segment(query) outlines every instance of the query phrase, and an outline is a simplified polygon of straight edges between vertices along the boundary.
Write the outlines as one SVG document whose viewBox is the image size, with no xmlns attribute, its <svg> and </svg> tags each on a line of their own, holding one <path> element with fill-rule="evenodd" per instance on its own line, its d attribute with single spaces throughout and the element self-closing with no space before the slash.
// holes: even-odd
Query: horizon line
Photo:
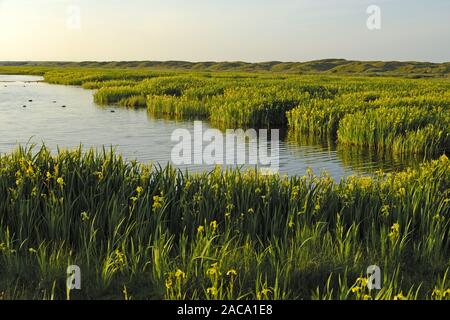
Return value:
<svg viewBox="0 0 450 320">
<path fill-rule="evenodd" d="M 297 60 L 286 61 L 280 60 L 263 60 L 259 61 L 233 60 L 197 60 L 199 61 L 185 60 L 172 59 L 166 60 L 143 60 L 139 59 L 125 60 L 95 60 L 97 59 L 89 60 L 0 60 L 0 63 L 52 63 L 52 62 L 59 63 L 77 63 L 90 62 L 101 63 L 124 62 L 152 62 L 157 63 L 180 62 L 196 64 L 201 63 L 239 63 L 252 64 L 275 63 L 306 63 L 311 62 L 336 61 L 359 62 L 400 62 L 404 63 L 413 62 L 426 63 L 439 64 L 443 64 L 450 63 L 450 60 L 446 61 L 439 62 L 435 62 L 427 60 L 364 60 L 340 58 L 321 58 L 323 59 L 303 60 L 305 61 Z"/>
</svg>

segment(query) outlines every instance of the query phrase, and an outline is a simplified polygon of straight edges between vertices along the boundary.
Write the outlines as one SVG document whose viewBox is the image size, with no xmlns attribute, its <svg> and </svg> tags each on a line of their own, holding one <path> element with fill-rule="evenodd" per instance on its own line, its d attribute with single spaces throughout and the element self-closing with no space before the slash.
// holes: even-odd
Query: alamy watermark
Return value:
<svg viewBox="0 0 450 320">
<path fill-rule="evenodd" d="M 279 170 L 279 129 L 269 129 L 228 129 L 224 132 L 217 129 L 210 129 L 203 130 L 203 123 L 200 121 L 195 121 L 193 135 L 188 129 L 178 129 L 174 130 L 171 136 L 171 141 L 176 143 L 172 149 L 171 154 L 171 161 L 176 165 L 225 165 L 229 166 L 242 165 L 249 165 L 259 167 L 264 174 L 277 173 Z"/>
<path fill-rule="evenodd" d="M 367 7 L 366 12 L 369 15 L 366 22 L 366 25 L 369 30 L 380 30 L 381 28 L 381 9 L 379 6 L 375 5 L 371 5 Z"/>
<path fill-rule="evenodd" d="M 70 265 L 67 267 L 67 271 L 66 271 L 68 276 L 66 282 L 66 286 L 67 290 L 81 290 L 81 270 L 79 266 L 75 265 Z"/>
<path fill-rule="evenodd" d="M 375 265 L 372 265 L 367 268 L 366 272 L 368 280 L 367 282 L 367 286 L 369 290 L 380 290 L 381 288 L 381 270 L 379 266 Z"/>
<path fill-rule="evenodd" d="M 77 30 L 81 29 L 81 7 L 78 5 L 71 4 L 73 5 L 68 5 L 66 9 L 66 25 L 67 29 L 72 30 Z"/>
</svg>

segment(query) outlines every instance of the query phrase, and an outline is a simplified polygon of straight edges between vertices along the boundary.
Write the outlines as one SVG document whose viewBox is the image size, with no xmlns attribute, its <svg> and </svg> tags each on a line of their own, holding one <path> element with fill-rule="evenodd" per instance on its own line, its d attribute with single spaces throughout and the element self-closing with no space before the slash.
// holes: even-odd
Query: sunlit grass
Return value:
<svg viewBox="0 0 450 320">
<path fill-rule="evenodd" d="M 71 298 L 124 298 L 124 286 L 129 298 L 206 299 L 273 299 L 326 298 L 341 299 L 448 298 L 449 282 L 445 275 L 449 267 L 449 209 L 450 161 L 445 157 L 397 174 L 368 177 L 351 177 L 337 184 L 328 176 L 308 175 L 304 177 L 261 176 L 253 170 L 244 172 L 215 170 L 209 173 L 189 174 L 170 168 L 151 167 L 125 161 L 112 153 L 64 151 L 53 157 L 44 149 L 37 152 L 22 149 L 0 157 L 0 290 L 4 299 L 25 298 L 66 298 L 65 269 L 70 264 L 80 265 L 82 272 L 83 290 L 71 292 Z M 378 264 L 383 271 L 383 290 L 370 292 L 355 289 L 368 266 Z"/>
</svg>

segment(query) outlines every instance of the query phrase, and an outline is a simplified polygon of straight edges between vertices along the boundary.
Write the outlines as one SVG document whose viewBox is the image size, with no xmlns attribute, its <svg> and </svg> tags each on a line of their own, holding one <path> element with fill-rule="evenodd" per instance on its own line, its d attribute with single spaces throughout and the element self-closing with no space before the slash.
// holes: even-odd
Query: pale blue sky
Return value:
<svg viewBox="0 0 450 320">
<path fill-rule="evenodd" d="M 235 0 L 0 0 L 0 60 L 121 60 L 264 61 L 272 60 L 291 61 L 302 61 L 326 58 L 341 58 L 363 60 L 389 60 L 450 61 L 450 0 Z M 374 4 L 381 8 L 381 30 L 369 31 L 366 26 L 367 7 Z M 80 13 L 80 29 L 74 28 L 74 15 L 73 6 L 78 6 Z"/>
</svg>

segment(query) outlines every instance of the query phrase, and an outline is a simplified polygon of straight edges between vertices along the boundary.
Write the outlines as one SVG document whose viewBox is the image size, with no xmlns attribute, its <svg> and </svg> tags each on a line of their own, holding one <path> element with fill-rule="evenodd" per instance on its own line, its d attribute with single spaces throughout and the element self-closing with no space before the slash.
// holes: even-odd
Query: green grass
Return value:
<svg viewBox="0 0 450 320">
<path fill-rule="evenodd" d="M 148 95 L 146 101 L 147 109 L 151 114 L 159 116 L 168 116 L 172 118 L 192 118 L 196 119 L 209 117 L 209 110 L 207 106 L 206 102 L 198 99 L 179 98 L 171 96 L 154 96 Z"/>
<path fill-rule="evenodd" d="M 62 151 L 54 157 L 45 149 L 34 151 L 21 149 L 0 158 L 0 288 L 3 299 L 31 298 L 36 299 L 62 299 L 125 298 L 142 299 L 353 299 L 434 298 L 449 298 L 449 279 L 445 277 L 450 267 L 449 202 L 450 161 L 445 157 L 397 174 L 368 177 L 352 177 L 337 183 L 327 176 L 284 177 L 259 175 L 253 171 L 215 171 L 199 174 L 183 173 L 169 167 L 163 168 L 128 162 L 110 152 Z M 383 275 L 383 290 L 368 292 L 358 280 L 372 264 L 380 265 Z M 82 290 L 67 293 L 65 287 L 65 270 L 69 264 L 80 265 L 82 272 Z"/>
<path fill-rule="evenodd" d="M 121 99 L 118 103 L 121 106 L 138 108 L 143 107 L 145 107 L 147 103 L 147 100 L 145 96 L 140 95 L 136 95 L 130 97 Z"/>
<path fill-rule="evenodd" d="M 449 115 L 447 110 L 440 108 L 419 108 L 412 106 L 407 107 L 393 108 L 380 108 L 369 110 L 365 112 L 359 111 L 353 114 L 346 115 L 339 124 L 338 135 L 338 142 L 342 144 L 349 144 L 362 146 L 377 150 L 378 152 L 387 153 L 438 155 L 445 151 L 450 149 L 449 119 Z"/>
<path fill-rule="evenodd" d="M 94 95 L 94 101 L 100 105 L 115 104 L 119 104 L 120 102 L 130 98 L 134 96 L 141 96 L 141 90 L 135 86 L 121 86 L 119 87 L 103 87 L 98 90 Z"/>
<path fill-rule="evenodd" d="M 132 86 L 136 84 L 136 81 L 132 80 L 111 80 L 107 81 L 99 81 L 83 82 L 81 86 L 85 89 L 97 89 L 109 87 L 111 87 Z"/>
</svg>

